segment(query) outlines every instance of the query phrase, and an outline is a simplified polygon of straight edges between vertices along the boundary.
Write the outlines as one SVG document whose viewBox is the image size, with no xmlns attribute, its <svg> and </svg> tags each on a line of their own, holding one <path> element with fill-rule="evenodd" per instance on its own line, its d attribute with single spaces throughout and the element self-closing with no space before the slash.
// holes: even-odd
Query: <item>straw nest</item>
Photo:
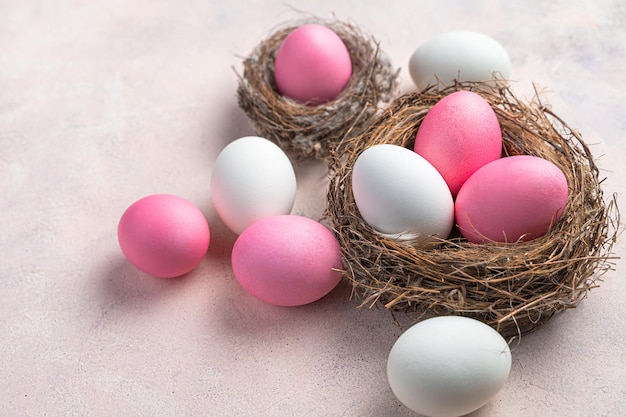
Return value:
<svg viewBox="0 0 626 417">
<path fill-rule="evenodd" d="M 397 86 L 398 70 L 392 68 L 390 61 L 374 38 L 365 36 L 356 26 L 336 20 L 327 20 L 311 17 L 278 29 L 266 39 L 260 42 L 243 62 L 243 75 L 238 75 L 239 80 L 237 92 L 239 106 L 247 115 L 259 135 L 275 142 L 295 159 L 313 158 L 326 159 L 332 146 L 345 138 L 360 133 L 381 104 L 386 104 L 392 99 Z M 332 30 L 342 39 L 348 50 L 352 64 L 352 76 L 347 86 L 334 101 L 315 106 L 308 106 L 281 95 L 277 91 L 274 79 L 274 62 L 276 53 L 287 36 L 296 28 L 309 22 L 324 25 Z"/>
<path fill-rule="evenodd" d="M 328 192 L 327 221 L 334 230 L 341 244 L 344 268 L 343 273 L 353 284 L 353 296 L 361 300 L 361 306 L 381 305 L 390 310 L 407 312 L 412 320 L 433 315 L 460 315 L 477 319 L 489 325 L 507 337 L 528 333 L 552 317 L 556 312 L 576 306 L 598 282 L 601 275 L 613 267 L 611 251 L 619 230 L 619 215 L 614 196 L 607 199 L 603 196 L 599 171 L 589 149 L 578 132 L 572 129 L 536 97 L 527 105 L 518 100 L 504 83 L 497 83 L 496 88 L 482 83 L 458 83 L 438 91 L 433 88 L 403 95 L 392 102 L 362 134 L 342 142 L 336 149 Z M 552 161 L 564 171 L 569 183 L 569 199 L 564 215 L 546 235 L 527 242 L 507 244 L 472 244 L 463 239 L 458 232 L 433 249 L 421 249 L 380 236 L 359 216 L 351 190 L 351 170 L 356 159 L 363 150 L 375 144 L 390 143 L 411 148 L 419 125 L 431 107 L 447 94 L 462 89 L 477 92 L 490 103 L 500 121 L 503 137 L 503 155 L 530 154 Z"/>
</svg>

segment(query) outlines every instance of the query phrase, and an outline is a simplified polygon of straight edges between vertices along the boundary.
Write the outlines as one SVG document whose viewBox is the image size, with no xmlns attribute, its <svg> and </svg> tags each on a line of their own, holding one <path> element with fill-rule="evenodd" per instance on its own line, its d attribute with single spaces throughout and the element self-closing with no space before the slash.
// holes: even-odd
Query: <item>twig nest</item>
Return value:
<svg viewBox="0 0 626 417">
<path fill-rule="evenodd" d="M 360 300 L 362 306 L 382 305 L 391 311 L 405 311 L 414 319 L 427 315 L 459 315 L 477 319 L 493 327 L 504 336 L 522 335 L 532 330 L 552 317 L 556 312 L 576 306 L 596 284 L 601 275 L 612 268 L 612 250 L 619 228 L 619 214 L 614 197 L 604 200 L 598 169 L 589 149 L 578 132 L 572 129 L 537 98 L 528 104 L 521 103 L 504 84 L 498 88 L 482 83 L 459 83 L 439 91 L 433 89 L 409 93 L 395 99 L 361 134 L 343 142 L 338 148 L 331 166 L 332 172 L 328 193 L 327 220 L 334 229 L 342 248 L 344 276 L 353 283 L 353 295 Z M 355 161 L 364 150 L 374 145 L 387 143 L 413 148 L 416 133 L 427 112 L 443 97 L 458 90 L 470 90 L 479 94 L 491 105 L 497 116 L 502 130 L 503 156 L 526 154 L 540 157 L 552 162 L 562 170 L 568 181 L 569 195 L 564 214 L 546 235 L 525 242 L 472 244 L 455 232 L 435 247 L 421 248 L 381 235 L 363 220 L 356 206 L 352 192 L 351 173 Z"/>
<path fill-rule="evenodd" d="M 372 37 L 366 36 L 354 25 L 335 20 L 309 18 L 278 29 L 266 39 L 260 42 L 243 62 L 244 72 L 239 77 L 237 93 L 239 105 L 250 119 L 258 135 L 272 140 L 295 159 L 313 158 L 327 159 L 334 145 L 344 139 L 361 133 L 381 105 L 388 103 L 394 96 L 397 85 L 398 70 L 393 68 L 389 59 L 381 50 L 377 41 Z M 337 98 L 326 103 L 315 105 L 304 104 L 279 94 L 274 77 L 274 65 L 277 52 L 288 35 L 300 26 L 312 23 L 322 25 L 330 29 L 340 37 L 349 52 L 352 65 L 352 72 L 349 82 Z"/>
</svg>

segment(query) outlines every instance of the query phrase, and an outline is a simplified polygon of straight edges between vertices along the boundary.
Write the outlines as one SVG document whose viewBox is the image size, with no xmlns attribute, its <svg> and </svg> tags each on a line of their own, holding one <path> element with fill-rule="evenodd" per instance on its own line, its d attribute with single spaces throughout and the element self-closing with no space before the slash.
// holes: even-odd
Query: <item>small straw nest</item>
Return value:
<svg viewBox="0 0 626 417">
<path fill-rule="evenodd" d="M 257 134 L 275 142 L 286 152 L 296 159 L 314 158 L 325 159 L 329 156 L 331 148 L 346 137 L 353 136 L 361 132 L 381 104 L 386 104 L 393 98 L 397 85 L 398 70 L 393 69 L 387 55 L 381 51 L 375 39 L 365 36 L 356 26 L 336 20 L 327 20 L 311 17 L 296 23 L 285 25 L 258 44 L 252 52 L 243 62 L 243 76 L 238 75 L 239 80 L 237 92 L 239 106 L 250 119 Z M 307 23 L 321 24 L 334 31 L 346 45 L 352 62 L 352 76 L 347 86 L 335 100 L 316 106 L 308 106 L 278 94 L 274 78 L 274 63 L 276 54 L 286 37 L 296 28 Z"/>
<path fill-rule="evenodd" d="M 362 134 L 341 143 L 336 149 L 328 192 L 327 221 L 334 230 L 341 244 L 344 268 L 343 275 L 353 283 L 353 296 L 361 300 L 360 306 L 382 305 L 392 311 L 405 311 L 412 320 L 434 315 L 460 315 L 477 319 L 489 325 L 506 337 L 520 336 L 533 330 L 559 311 L 576 306 L 597 283 L 600 276 L 613 267 L 611 251 L 619 230 L 619 213 L 614 196 L 604 201 L 598 169 L 590 151 L 578 132 L 572 129 L 537 98 L 527 105 L 518 100 L 504 83 L 491 84 L 466 82 L 453 85 L 437 91 L 433 88 L 403 95 L 392 102 Z M 375 144 L 390 143 L 412 148 L 417 129 L 430 108 L 447 94 L 461 89 L 475 91 L 489 102 L 497 115 L 503 133 L 503 156 L 526 154 L 538 156 L 553 162 L 565 172 L 569 187 L 569 200 L 563 216 L 546 235 L 527 242 L 476 244 L 469 243 L 457 233 L 433 249 L 422 249 L 383 237 L 372 229 L 359 215 L 351 190 L 351 169 L 362 151 Z"/>
</svg>

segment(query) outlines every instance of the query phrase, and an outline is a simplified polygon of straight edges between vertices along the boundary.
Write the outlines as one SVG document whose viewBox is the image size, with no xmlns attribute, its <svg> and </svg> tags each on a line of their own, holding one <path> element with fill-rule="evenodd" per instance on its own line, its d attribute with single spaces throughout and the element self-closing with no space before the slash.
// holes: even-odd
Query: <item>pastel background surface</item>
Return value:
<svg viewBox="0 0 626 417">
<path fill-rule="evenodd" d="M 327 18 L 350 20 L 375 37 L 401 71 L 403 92 L 412 87 L 407 68 L 408 57 L 419 44 L 440 31 L 458 29 L 479 30 L 499 40 L 512 55 L 514 88 L 522 96 L 533 97 L 533 82 L 556 112 L 582 133 L 600 163 L 607 195 L 615 192 L 624 207 L 626 148 L 626 3 L 617 0 L 528 2 L 470 1 L 243 1 L 157 0 L 69 1 L 0 1 L 0 416 L 277 416 L 408 417 L 414 415 L 393 397 L 385 377 L 387 354 L 402 330 L 382 309 L 356 309 L 344 284 L 323 300 L 305 307 L 289 309 L 265 305 L 244 293 L 232 276 L 229 257 L 235 237 L 218 219 L 210 201 L 209 181 L 212 161 L 229 141 L 253 132 L 237 105 L 235 91 L 242 58 L 277 25 L 299 17 L 298 10 Z M 626 296 L 623 276 L 624 260 L 617 260 L 615 268 L 578 308 L 555 317 L 538 331 L 512 343 L 513 367 L 509 380 L 497 398 L 472 416 L 595 416 L 620 417 L 626 415 Z M 193 273 L 176 280 L 155 279 L 138 272 L 124 260 L 116 241 L 116 225 L 124 209 L 139 197 L 156 192 L 176 193 L 199 205 L 212 227 L 212 242 L 206 258 Z M 320 163 L 306 162 L 296 165 L 299 183 L 295 212 L 315 218 L 323 212 L 327 171 Z M 614 250 L 624 259 L 626 247 L 620 240 Z"/>
</svg>

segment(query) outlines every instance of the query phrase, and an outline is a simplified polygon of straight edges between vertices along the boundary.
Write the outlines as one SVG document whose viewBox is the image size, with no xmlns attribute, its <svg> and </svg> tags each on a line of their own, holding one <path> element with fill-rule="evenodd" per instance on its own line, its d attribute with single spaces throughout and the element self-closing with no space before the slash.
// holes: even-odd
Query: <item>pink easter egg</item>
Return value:
<svg viewBox="0 0 626 417">
<path fill-rule="evenodd" d="M 455 220 L 462 234 L 469 242 L 480 243 L 488 241 L 505 242 L 527 241 L 544 235 L 561 218 L 568 200 L 568 182 L 562 170 L 551 162 L 538 157 L 527 155 L 519 155 L 498 159 L 477 170 L 465 183 L 459 192 L 455 204 Z"/>
<path fill-rule="evenodd" d="M 334 234 L 327 228 L 318 222 L 305 217 L 293 215 L 279 215 L 262 219 L 254 223 L 243 231 L 235 242 L 232 252 L 231 261 L 235 277 L 245 290 L 255 297 L 270 304 L 282 306 L 297 306 L 314 302 L 329 293 L 341 281 L 341 274 L 334 269 L 342 269 L 340 245 Z"/>
<path fill-rule="evenodd" d="M 135 202 L 125 210 L 118 224 L 118 242 L 123 253 L 130 262 L 138 269 L 153 276 L 167 278 L 176 277 L 189 272 L 195 268 L 207 252 L 210 240 L 210 233 L 209 226 L 202 212 L 193 204 L 184 198 L 169 194 L 155 194 L 143 198 Z"/>
<path fill-rule="evenodd" d="M 440 173 L 448 185 L 453 196 L 456 196 L 463 183 L 479 168 L 501 156 L 502 148 L 502 135 L 500 126 L 496 115 L 489 103 L 478 94 L 468 91 L 459 91 L 446 96 L 434 105 L 426 115 L 419 128 L 415 139 L 414 150 L 432 164 Z"/>
<path fill-rule="evenodd" d="M 333 100 L 344 90 L 350 79 L 352 72 L 352 63 L 347 47 L 339 36 L 326 26 L 315 24 L 306 24 L 292 31 L 282 43 L 276 55 L 274 73 L 275 82 L 279 93 L 301 103 L 312 105 L 317 105 Z"/>
</svg>

